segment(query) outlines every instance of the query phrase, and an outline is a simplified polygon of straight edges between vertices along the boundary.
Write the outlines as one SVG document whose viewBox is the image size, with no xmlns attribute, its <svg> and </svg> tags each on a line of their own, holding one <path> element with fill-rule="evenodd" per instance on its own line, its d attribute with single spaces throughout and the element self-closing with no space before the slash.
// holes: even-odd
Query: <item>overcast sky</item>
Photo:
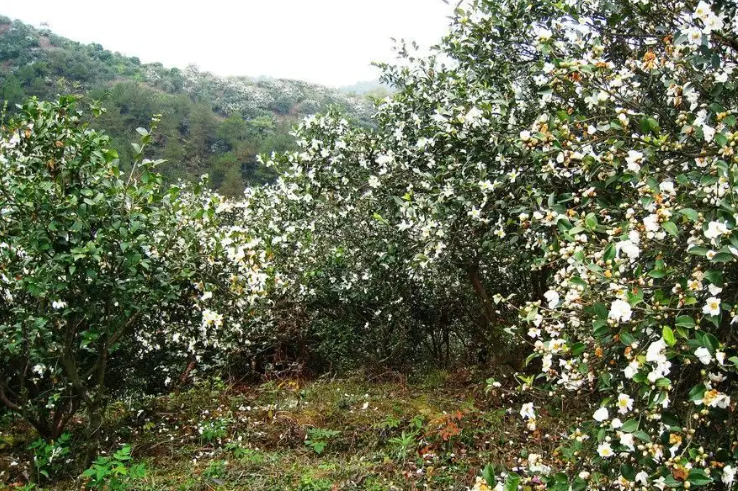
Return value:
<svg viewBox="0 0 738 491">
<path fill-rule="evenodd" d="M 452 7 L 439 0 L 215 0 L 202 1 L 120 0 L 116 1 L 84 0 L 22 0 L 0 2 L 0 13 L 36 26 L 44 21 L 57 34 L 85 43 L 96 42 L 111 50 L 138 57 L 144 62 L 160 62 L 169 67 L 181 67 L 194 63 L 202 70 L 222 75 L 266 76 L 299 79 L 332 86 L 340 86 L 378 78 L 378 71 L 369 64 L 373 61 L 389 61 L 393 58 L 391 37 L 413 40 L 424 46 L 436 43 L 444 33 Z"/>
</svg>

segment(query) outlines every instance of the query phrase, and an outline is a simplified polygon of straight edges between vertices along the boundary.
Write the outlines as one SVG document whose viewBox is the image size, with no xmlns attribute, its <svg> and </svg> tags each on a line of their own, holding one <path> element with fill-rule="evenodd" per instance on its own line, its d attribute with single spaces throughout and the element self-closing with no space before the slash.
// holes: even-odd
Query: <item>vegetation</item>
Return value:
<svg viewBox="0 0 738 491">
<path fill-rule="evenodd" d="M 149 148 L 150 156 L 168 161 L 159 169 L 170 183 L 180 179 L 196 183 L 202 174 L 209 173 L 212 187 L 229 196 L 240 196 L 246 184 L 261 184 L 275 177 L 256 162 L 256 154 L 294 149 L 294 140 L 289 134 L 292 126 L 303 116 L 337 106 L 358 121 L 368 124 L 371 107 L 369 99 L 298 81 L 282 80 L 253 80 L 246 78 L 220 78 L 191 67 L 184 70 L 166 68 L 159 64 L 142 64 L 139 60 L 108 51 L 98 44 L 83 45 L 0 15 L 0 105 L 5 101 L 12 112 L 30 96 L 53 100 L 60 94 L 74 94 L 92 101 L 102 101 L 107 112 L 93 123 L 96 128 L 105 130 L 112 139 L 112 144 L 125 163 L 132 162 L 134 153 L 129 144 L 136 136 L 134 128 L 147 126 L 152 113 L 163 115 L 156 136 Z"/>
<path fill-rule="evenodd" d="M 278 175 L 273 185 L 247 188 L 242 199 L 230 200 L 198 189 L 166 191 L 137 146 L 130 177 L 122 181 L 107 141 L 70 118 L 70 100 L 51 105 L 34 101 L 4 131 L 2 239 L 4 304 L 0 308 L 4 387 L 15 396 L 7 424 L 17 433 L 79 398 L 86 417 L 70 421 L 65 442 L 46 436 L 31 448 L 49 476 L 97 486 L 283 489 L 437 489 L 582 491 L 586 489 L 729 489 L 734 487 L 738 453 L 737 236 L 737 121 L 738 7 L 735 2 L 559 2 L 547 0 L 477 1 L 460 7 L 436 55 L 420 58 L 401 48 L 402 64 L 381 67 L 395 93 L 377 106 L 376 125 L 358 126 L 335 110 L 305 119 L 295 131 L 298 150 L 274 155 L 263 163 Z M 140 460 L 135 481 L 87 481 L 91 452 L 65 452 L 66 446 L 111 452 L 141 443 Z M 179 455 L 157 461 L 155 450 L 174 441 L 199 446 Z M 118 238 L 146 225 L 132 263 Z M 359 380 L 301 384 L 305 376 L 363 373 Z M 68 352 L 107 377 L 74 377 Z M 108 193 L 119 220 L 111 223 L 94 210 Z M 390 374 L 419 379 L 423 385 L 370 383 Z M 138 363 L 135 377 L 110 377 L 129 359 Z M 111 300 L 109 283 L 121 298 L 122 311 L 100 309 Z M 199 476 L 187 481 L 181 468 L 204 461 Z M 136 320 L 129 337 L 115 334 L 127 317 Z M 65 468 L 54 467 L 54 456 L 75 454 Z M 53 192 L 78 182 L 88 193 Z M 88 272 L 69 271 L 78 253 Z M 104 458 L 96 468 L 129 469 Z M 61 287 L 84 294 L 65 297 L 59 309 Z M 99 242 L 118 248 L 97 256 Z M 129 185 L 142 202 L 125 199 Z M 251 388 L 249 380 L 279 380 Z M 45 342 L 56 343 L 44 352 L 32 348 Z M 137 265 L 150 256 L 157 269 Z M 21 464 L 10 479 L 24 481 Z M 419 411 L 416 396 L 433 408 Z M 93 217 L 75 227 L 75 215 Z M 173 239 L 183 251 L 162 247 Z M 122 257 L 122 272 L 109 257 Z M 156 383 L 166 373 L 168 390 Z M 143 144 L 154 138 L 142 128 Z M 126 354 L 117 362 L 107 351 Z M 179 469 L 171 480 L 166 465 Z M 157 414 L 170 418 L 164 429 Z"/>
</svg>

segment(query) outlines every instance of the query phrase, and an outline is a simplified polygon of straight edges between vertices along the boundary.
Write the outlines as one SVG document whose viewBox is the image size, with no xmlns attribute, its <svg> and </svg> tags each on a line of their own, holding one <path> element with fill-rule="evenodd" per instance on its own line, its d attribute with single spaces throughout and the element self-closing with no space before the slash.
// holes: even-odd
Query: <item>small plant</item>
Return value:
<svg viewBox="0 0 738 491">
<path fill-rule="evenodd" d="M 383 421 L 378 424 L 383 429 L 388 429 L 386 430 L 398 428 L 402 424 L 402 420 L 393 415 L 388 415 Z"/>
<path fill-rule="evenodd" d="M 410 449 L 416 445 L 417 432 L 413 432 L 407 433 L 403 431 L 400 436 L 391 438 L 387 441 L 393 448 L 393 452 L 397 459 L 404 462 L 408 454 Z"/>
<path fill-rule="evenodd" d="M 314 428 L 307 431 L 307 438 L 305 441 L 305 445 L 311 448 L 318 455 L 322 454 L 329 441 L 339 435 L 340 431 L 318 428 Z"/>
<path fill-rule="evenodd" d="M 462 431 L 459 425 L 460 425 L 463 415 L 459 410 L 451 413 L 445 413 L 441 415 L 429 422 L 428 436 L 432 438 L 440 438 L 443 442 L 447 442 L 460 435 Z"/>
<path fill-rule="evenodd" d="M 240 461 L 257 464 L 263 463 L 265 459 L 264 454 L 258 451 L 241 446 L 241 444 L 237 442 L 226 443 L 225 450 L 232 452 L 233 456 Z"/>
<path fill-rule="evenodd" d="M 421 414 L 418 414 L 412 418 L 410 422 L 411 426 L 418 430 L 422 430 L 425 424 L 425 420 L 426 420 L 425 416 Z"/>
<path fill-rule="evenodd" d="M 215 460 L 211 461 L 207 468 L 204 470 L 203 475 L 208 478 L 222 478 L 226 475 L 226 471 L 228 464 L 228 460 Z"/>
<path fill-rule="evenodd" d="M 198 425 L 198 433 L 199 431 L 202 443 L 213 443 L 220 440 L 226 436 L 230 420 L 225 418 L 217 418 L 215 419 L 203 422 Z"/>
<path fill-rule="evenodd" d="M 311 476 L 307 475 L 301 479 L 298 487 L 298 491 L 329 491 L 335 487 L 333 487 L 334 483 L 329 480 L 324 478 L 316 479 Z"/>
<path fill-rule="evenodd" d="M 69 433 L 63 433 L 56 441 L 48 442 L 43 439 L 38 439 L 29 445 L 29 450 L 33 451 L 34 457 L 34 464 L 35 478 L 37 482 L 41 481 L 41 476 L 47 479 L 61 471 L 64 465 L 64 457 L 70 454 L 69 443 L 71 436 Z"/>
<path fill-rule="evenodd" d="M 112 491 L 122 491 L 128 489 L 131 482 L 141 479 L 146 476 L 146 467 L 142 464 L 135 464 L 131 465 L 132 458 L 131 454 L 132 450 L 129 445 L 125 445 L 111 456 L 99 456 L 95 461 L 90 468 L 83 472 L 81 477 L 89 480 L 88 487 L 95 489 L 102 489 Z"/>
</svg>

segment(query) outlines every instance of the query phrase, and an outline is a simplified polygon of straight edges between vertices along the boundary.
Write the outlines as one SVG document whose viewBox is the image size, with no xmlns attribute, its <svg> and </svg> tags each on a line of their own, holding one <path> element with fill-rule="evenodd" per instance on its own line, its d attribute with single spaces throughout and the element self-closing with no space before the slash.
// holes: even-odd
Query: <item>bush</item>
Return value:
<svg viewBox="0 0 738 491">
<path fill-rule="evenodd" d="M 89 129 L 69 96 L 54 104 L 29 100 L 20 116 L 2 130 L 2 219 L 0 223 L 0 287 L 3 299 L 0 305 L 0 401 L 26 419 L 49 441 L 56 439 L 81 406 L 87 410 L 90 438 L 97 434 L 107 402 L 113 392 L 120 393 L 137 384 L 136 376 L 156 378 L 158 374 L 135 372 L 136 365 L 150 368 L 152 359 L 164 367 L 214 346 L 225 348 L 225 339 L 208 328 L 222 325 L 222 318 L 212 314 L 205 322 L 192 315 L 194 309 L 202 310 L 203 281 L 215 288 L 223 275 L 222 291 L 233 286 L 245 291 L 235 271 L 211 270 L 223 248 L 208 241 L 228 238 L 232 244 L 240 232 L 217 232 L 213 213 L 218 201 L 201 194 L 201 186 L 192 187 L 188 193 L 176 187 L 165 188 L 154 167 L 160 163 L 142 158 L 145 145 L 151 141 L 151 131 L 139 127 L 142 143 L 133 145 L 137 158 L 128 174 L 123 174 L 107 137 Z M 249 304 L 242 299 L 239 304 L 244 308 Z M 257 267 L 250 262 L 252 275 Z M 116 384 L 108 384 L 109 375 Z"/>
<path fill-rule="evenodd" d="M 307 120 L 297 132 L 301 151 L 275 158 L 269 164 L 282 172 L 276 186 L 248 193 L 248 224 L 274 248 L 284 301 L 306 307 L 307 326 L 364 326 L 364 339 L 378 339 L 358 349 L 356 355 L 374 355 L 379 362 L 398 359 L 380 352 L 398 332 L 406 332 L 409 346 L 427 342 L 444 326 L 461 341 L 467 360 L 474 349 L 480 359 L 517 364 L 527 343 L 531 374 L 521 376 L 521 391 L 575 397 L 590 409 L 558 453 L 507 476 L 506 489 L 542 483 L 559 490 L 604 486 L 660 488 L 732 484 L 738 457 L 735 404 L 738 369 L 735 334 L 738 242 L 733 231 L 736 226 L 736 105 L 738 100 L 734 75 L 738 51 L 735 1 L 668 5 L 660 3 L 512 1 L 472 2 L 458 13 L 439 51 L 446 62 L 412 56 L 400 66 L 384 66 L 384 81 L 397 87 L 394 96 L 379 106 L 377 130 L 355 129 L 335 113 Z M 532 432 L 538 427 L 534 394 L 518 409 Z"/>
</svg>

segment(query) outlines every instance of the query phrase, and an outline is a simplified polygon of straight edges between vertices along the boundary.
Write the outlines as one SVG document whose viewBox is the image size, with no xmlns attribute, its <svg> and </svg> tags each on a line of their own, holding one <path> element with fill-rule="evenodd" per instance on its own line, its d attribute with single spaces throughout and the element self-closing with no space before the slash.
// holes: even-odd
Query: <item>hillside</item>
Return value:
<svg viewBox="0 0 738 491">
<path fill-rule="evenodd" d="M 150 157 L 167 159 L 163 172 L 169 179 L 196 179 L 204 173 L 210 174 L 213 187 L 228 195 L 239 195 L 246 184 L 265 182 L 271 175 L 255 161 L 257 154 L 290 149 L 294 142 L 289 133 L 294 123 L 304 116 L 336 106 L 357 122 L 367 122 L 373 108 L 369 98 L 295 80 L 254 79 L 243 77 L 221 78 L 191 66 L 183 70 L 165 67 L 159 63 L 142 64 L 139 59 L 108 51 L 98 44 L 84 45 L 0 15 L 0 104 L 7 103 L 10 112 L 30 95 L 46 99 L 69 93 L 84 97 L 86 102 L 101 101 L 107 112 L 95 122 L 95 126 L 108 132 L 125 165 L 133 154 L 129 143 L 138 139 L 134 128 L 148 126 L 152 114 L 163 115 Z"/>
</svg>

